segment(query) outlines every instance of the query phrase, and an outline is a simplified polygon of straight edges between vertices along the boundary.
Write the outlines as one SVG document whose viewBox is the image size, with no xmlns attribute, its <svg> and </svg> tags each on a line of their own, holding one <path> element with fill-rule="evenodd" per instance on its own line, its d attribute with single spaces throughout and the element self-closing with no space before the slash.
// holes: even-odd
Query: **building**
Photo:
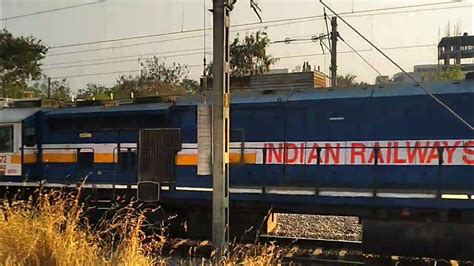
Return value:
<svg viewBox="0 0 474 266">
<path fill-rule="evenodd" d="M 230 84 L 231 90 L 252 89 L 276 89 L 280 88 L 301 89 L 307 89 L 311 88 L 315 89 L 319 89 L 328 87 L 329 79 L 325 74 L 319 71 L 295 72 L 290 73 L 286 72 L 278 73 L 278 70 L 277 73 L 268 73 L 257 75 L 238 77 L 230 77 Z M 201 78 L 201 88 L 206 88 L 203 90 L 212 90 L 212 78 L 208 78 L 204 83 L 204 78 Z"/>
<path fill-rule="evenodd" d="M 421 77 L 421 81 L 430 81 L 435 80 L 438 74 L 440 67 L 439 65 L 435 64 L 426 64 L 424 65 L 415 65 L 414 68 L 414 73 L 420 77 Z"/>
<path fill-rule="evenodd" d="M 392 82 L 395 83 L 413 83 L 413 80 L 404 73 L 402 72 L 394 74 Z M 419 74 L 412 72 L 408 72 L 408 74 L 416 80 L 416 81 L 421 82 L 422 80 L 421 74 L 420 76 Z"/>
<path fill-rule="evenodd" d="M 392 81 L 390 80 L 389 76 L 385 75 L 380 75 L 376 77 L 375 84 L 379 85 L 388 84 Z"/>
<path fill-rule="evenodd" d="M 280 69 L 269 69 L 271 70 L 262 74 L 284 74 L 289 73 L 289 72 L 288 68 L 282 68 Z"/>
<path fill-rule="evenodd" d="M 456 65 L 461 65 L 461 70 L 465 73 L 470 71 L 474 71 L 474 64 L 471 63 L 471 60 L 474 59 L 474 36 L 465 33 L 461 36 L 457 36 L 445 37 L 441 39 L 438 45 L 438 64 L 444 69 Z"/>
</svg>

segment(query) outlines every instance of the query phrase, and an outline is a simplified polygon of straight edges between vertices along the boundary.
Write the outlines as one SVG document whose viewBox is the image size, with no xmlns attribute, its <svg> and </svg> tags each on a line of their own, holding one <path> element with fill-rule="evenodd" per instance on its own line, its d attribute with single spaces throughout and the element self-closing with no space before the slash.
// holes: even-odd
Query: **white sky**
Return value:
<svg viewBox="0 0 474 266">
<path fill-rule="evenodd" d="M 1 25 L 17 35 L 32 35 L 40 39 L 49 46 L 55 46 L 143 35 L 200 29 L 203 27 L 205 14 L 207 27 L 212 27 L 212 14 L 204 9 L 204 2 L 207 10 L 212 7 L 212 0 L 107 0 L 107 2 L 33 16 L 3 21 Z M 410 10 L 446 8 L 442 10 L 436 10 L 399 13 L 403 10 L 385 12 L 381 15 L 371 15 L 346 18 L 350 23 L 381 48 L 405 46 L 438 44 L 439 37 L 445 36 L 447 24 L 451 23 L 451 35 L 455 24 L 459 24 L 460 31 L 472 34 L 474 9 L 472 0 L 456 1 L 441 5 L 427 5 L 433 3 L 449 2 L 449 0 L 414 0 L 410 1 L 380 0 L 325 0 L 337 13 L 412 5 L 427 4 Z M 169 36 L 148 38 L 77 47 L 50 49 L 49 55 L 67 52 L 107 47 L 116 47 L 113 49 L 46 57 L 43 63 L 45 68 L 57 67 L 50 64 L 81 60 L 85 62 L 69 64 L 74 65 L 114 61 L 133 60 L 137 57 L 119 58 L 125 56 L 188 50 L 185 54 L 198 53 L 198 54 L 167 58 L 168 63 L 176 62 L 192 65 L 202 65 L 203 51 L 195 50 L 204 48 L 203 31 L 191 33 L 183 33 Z M 319 15 L 323 15 L 323 6 L 316 0 L 259 0 L 264 21 L 279 19 Z M 95 0 L 0 0 L 0 14 L 2 18 L 85 3 Z M 282 40 L 288 37 L 309 37 L 326 32 L 324 20 L 310 21 L 269 27 L 267 31 L 272 41 Z M 416 64 L 433 64 L 437 62 L 437 51 L 435 46 L 417 48 L 385 50 L 388 54 L 410 72 Z M 44 72 L 52 77 L 61 77 L 138 69 L 138 62 L 128 62 L 46 70 Z M 338 58 L 338 68 L 339 74 L 351 73 L 357 75 L 359 81 L 373 83 L 377 73 L 353 53 L 339 53 Z M 270 46 L 269 51 L 274 57 L 310 54 L 320 54 L 322 51 L 319 43 L 274 44 Z M 283 58 L 273 68 L 292 68 L 307 61 L 327 72 L 330 59 L 328 54 L 309 57 Z M 236 7 L 231 14 L 231 24 L 256 23 L 258 19 L 249 6 L 249 0 L 239 0 Z M 113 85 L 120 74 L 107 74 L 105 75 L 67 78 L 73 89 L 79 89 L 89 82 Z M 400 72 L 379 54 L 374 51 L 360 53 L 385 76 Z M 356 49 L 370 49 L 368 45 L 339 20 L 339 34 Z M 125 47 L 117 47 L 123 45 L 186 37 L 195 36 L 194 38 Z M 190 77 L 198 79 L 202 71 L 202 66 L 190 67 Z M 242 34 L 256 30 L 245 30 L 250 27 L 255 28 L 258 24 L 245 27 L 238 27 L 231 29 Z M 207 31 L 207 42 L 208 52 L 212 45 L 211 31 Z M 343 42 L 339 42 L 338 52 L 350 50 Z M 86 61 L 102 58 L 116 58 L 102 61 Z M 212 59 L 212 55 L 207 55 L 208 62 Z"/>
</svg>

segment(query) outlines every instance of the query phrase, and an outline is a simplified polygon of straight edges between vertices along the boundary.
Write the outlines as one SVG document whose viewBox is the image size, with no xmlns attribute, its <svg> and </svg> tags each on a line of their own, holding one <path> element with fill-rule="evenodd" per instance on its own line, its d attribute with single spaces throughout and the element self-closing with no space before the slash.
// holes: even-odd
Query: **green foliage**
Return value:
<svg viewBox="0 0 474 266">
<path fill-rule="evenodd" d="M 108 88 L 102 85 L 90 83 L 88 83 L 84 89 L 79 89 L 77 94 L 77 98 L 79 99 L 92 100 L 105 100 L 110 99 L 111 95 L 111 94 L 115 95 L 114 90 L 113 88 Z"/>
<path fill-rule="evenodd" d="M 61 79 L 63 80 L 57 80 L 51 81 L 50 98 L 55 99 L 64 100 L 66 101 L 71 100 L 71 96 L 72 94 L 71 89 L 69 86 L 69 84 L 66 79 Z M 35 95 L 42 98 L 47 98 L 48 94 L 48 88 L 47 84 L 44 84 L 36 83 L 30 88 L 29 89 L 34 91 Z"/>
<path fill-rule="evenodd" d="M 143 83 L 152 83 L 159 82 L 175 86 L 179 85 L 180 81 L 186 77 L 188 73 L 187 66 L 177 63 L 173 63 L 173 67 L 167 67 L 165 62 L 160 62 L 160 59 L 155 56 L 154 57 L 145 59 L 140 61 L 141 68 L 139 81 Z"/>
<path fill-rule="evenodd" d="M 266 32 L 262 31 L 258 31 L 254 34 L 247 34 L 241 41 L 238 35 L 230 45 L 230 67 L 233 76 L 241 76 L 261 74 L 270 70 L 270 67 L 279 59 L 271 57 L 271 55 L 267 54 L 267 47 L 269 46 L 270 42 Z"/>
<path fill-rule="evenodd" d="M 22 91 L 27 88 L 27 83 L 32 80 L 39 79 L 41 76 L 41 70 L 39 61 L 43 59 L 48 50 L 48 48 L 41 43 L 41 41 L 31 37 L 14 37 L 11 33 L 6 30 L 0 31 L 0 77 L 1 93 L 3 97 L 21 97 Z"/>
<path fill-rule="evenodd" d="M 183 79 L 180 85 L 183 87 L 188 94 L 192 94 L 196 92 L 200 89 L 200 85 L 198 81 L 190 79 L 184 78 L 186 79 Z"/>
<path fill-rule="evenodd" d="M 132 93 L 137 96 L 139 91 L 138 81 L 138 77 L 136 77 L 129 75 L 121 75 L 117 81 L 116 84 L 113 89 L 115 92 L 117 96 L 117 98 L 130 98 Z"/>
<path fill-rule="evenodd" d="M 1 93 L 2 97 L 19 98 L 23 98 L 24 86 L 16 83 L 11 84 L 2 82 L 2 83 L 0 86 L 2 89 Z"/>
<path fill-rule="evenodd" d="M 364 86 L 369 84 L 365 82 L 356 82 L 356 80 L 357 76 L 352 74 L 348 74 L 344 75 L 338 75 L 337 78 L 337 87 L 343 87 L 360 86 Z"/>
<path fill-rule="evenodd" d="M 350 74 L 346 74 L 345 76 L 341 75 L 338 75 L 337 78 L 337 86 L 340 87 L 347 87 L 354 86 L 356 82 L 355 83 L 356 75 Z"/>
<path fill-rule="evenodd" d="M 199 84 L 195 81 L 187 79 L 188 70 L 186 65 L 175 63 L 171 66 L 167 66 L 165 62 L 161 62 L 157 56 L 152 58 L 148 58 L 140 61 L 141 70 L 139 75 L 135 76 L 128 75 L 128 76 L 123 75 L 117 80 L 116 91 L 120 97 L 129 97 L 132 91 L 136 95 L 144 96 L 155 95 L 177 95 L 195 92 L 199 88 Z"/>
<path fill-rule="evenodd" d="M 459 65 L 457 65 L 455 66 L 449 67 L 446 69 L 438 73 L 437 80 L 462 80 L 464 79 L 464 75 Z"/>
</svg>

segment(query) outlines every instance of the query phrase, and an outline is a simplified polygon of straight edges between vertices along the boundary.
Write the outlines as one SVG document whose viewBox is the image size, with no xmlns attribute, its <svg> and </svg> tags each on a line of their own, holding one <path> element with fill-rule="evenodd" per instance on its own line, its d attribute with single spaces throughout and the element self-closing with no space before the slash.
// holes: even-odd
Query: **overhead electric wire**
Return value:
<svg viewBox="0 0 474 266">
<path fill-rule="evenodd" d="M 130 62 L 138 62 L 139 58 L 132 58 L 134 59 L 120 60 L 118 61 L 102 62 L 89 63 L 85 64 L 73 65 L 60 66 L 45 68 L 41 70 L 45 71 L 58 69 L 73 68 L 90 66 L 103 65 L 119 63 Z M 195 52 L 197 53 L 192 53 L 176 55 L 165 57 L 157 57 L 160 58 L 167 58 L 185 56 L 196 55 L 200 55 L 203 53 L 199 52 Z"/>
<path fill-rule="evenodd" d="M 412 12 L 417 12 L 449 9 L 471 7 L 471 5 L 466 5 L 449 7 L 433 8 L 428 8 L 417 10 L 406 10 L 397 12 L 366 14 L 367 13 L 384 11 L 422 7 L 438 5 L 453 4 L 453 2 L 442 2 L 438 3 L 422 4 L 403 6 L 362 10 L 353 12 L 345 12 L 341 14 L 351 17 L 372 16 Z M 104 40 L 68 44 L 55 46 L 51 46 L 50 49 L 56 49 L 91 45 L 123 41 L 147 38 L 156 37 L 173 36 L 171 35 L 184 34 L 198 32 L 205 30 L 212 30 L 212 27 L 207 28 L 195 29 L 154 34 L 143 35 L 130 37 L 126 37 Z M 238 30 L 240 31 L 262 28 L 266 28 L 275 26 L 277 25 L 266 25 L 269 24 L 284 22 L 279 25 L 286 25 L 303 21 L 308 21 L 324 19 L 324 15 L 317 15 L 315 16 L 310 16 L 291 18 L 271 20 L 262 22 L 255 22 L 232 25 L 233 28 L 257 25 L 257 27 Z"/>
<path fill-rule="evenodd" d="M 331 37 L 330 37 L 331 35 L 329 31 L 327 16 L 325 9 L 323 9 L 323 13 L 326 29 L 327 34 L 328 38 L 328 43 L 330 47 L 332 46 L 331 43 Z M 329 51 L 332 49 L 328 49 Z"/>
<path fill-rule="evenodd" d="M 197 53 L 186 53 L 180 54 L 183 52 L 197 51 L 201 51 L 204 49 L 200 48 L 199 48 L 194 49 L 178 50 L 163 52 L 156 52 L 141 54 L 128 55 L 122 56 L 108 57 L 83 60 L 78 60 L 61 62 L 46 64 L 42 66 L 68 65 L 66 64 L 84 63 L 98 61 L 109 60 L 120 59 L 134 57 L 138 59 L 139 57 L 150 56 L 157 56 L 160 58 L 169 58 L 185 56 L 189 55 L 202 54 L 201 52 Z M 177 53 L 179 54 L 174 54 Z"/>
<path fill-rule="evenodd" d="M 147 42 L 121 45 L 104 47 L 82 50 L 51 54 L 47 55 L 49 57 L 65 55 L 92 52 L 100 51 L 105 50 L 110 50 L 143 45 L 166 42 L 191 39 L 196 38 L 203 38 L 203 35 L 198 35 L 186 36 L 170 39 L 158 40 Z M 348 17 L 374 16 L 381 15 L 388 15 L 401 13 L 426 11 L 435 10 L 445 9 L 458 8 L 471 7 L 471 5 L 465 5 L 461 6 L 449 7 L 438 8 L 434 8 L 419 10 L 406 10 L 399 12 L 382 13 L 374 14 L 368 14 L 356 15 L 359 13 L 353 12 L 355 13 L 350 12 Z M 310 21 L 317 19 L 324 19 L 324 15 L 320 16 L 310 16 L 306 17 L 294 18 L 292 19 L 302 19 L 313 18 Z M 269 25 L 272 26 L 282 26 L 290 24 L 288 23 L 284 23 L 276 25 Z M 262 26 L 256 26 L 258 27 L 243 29 L 245 30 L 262 28 Z M 420 5 L 406 6 L 404 9 L 415 6 L 419 6 Z M 213 28 L 208 28 L 206 29 L 200 29 L 203 30 L 209 30 Z M 362 10 L 361 12 L 368 12 L 368 10 Z M 50 47 L 50 49 L 58 48 L 60 47 Z M 176 32 L 172 34 L 183 33 L 181 32 Z M 373 10 L 380 10 L 378 9 L 370 9 Z M 401 6 L 396 8 L 402 8 Z M 282 21 L 280 20 L 274 20 L 277 21 Z M 286 20 L 291 20 L 290 18 Z M 162 34 L 167 34 L 166 32 Z M 131 37 L 132 39 L 135 37 Z"/>
<path fill-rule="evenodd" d="M 354 18 L 372 16 L 390 15 L 399 14 L 403 14 L 409 12 L 423 12 L 428 11 L 445 10 L 452 9 L 467 8 L 471 8 L 473 5 L 464 5 L 460 6 L 445 7 L 437 8 L 429 8 L 412 10 L 396 11 L 380 13 L 369 14 L 365 14 L 365 9 L 363 14 L 359 14 L 358 11 L 354 12 L 347 12 L 341 14 L 347 14 L 346 18 L 347 17 Z M 302 17 L 287 19 L 288 21 L 282 23 L 271 25 L 260 26 L 258 25 L 262 23 L 255 24 L 258 26 L 238 30 L 231 30 L 231 32 L 237 32 L 246 31 L 254 29 L 268 28 L 280 26 L 286 26 L 290 24 L 294 24 L 310 22 L 324 19 L 323 15 L 317 15 L 313 16 Z M 232 26 L 235 27 L 237 26 Z"/>
<path fill-rule="evenodd" d="M 187 30 L 170 32 L 154 34 L 136 36 L 130 37 L 126 37 L 113 39 L 96 41 L 78 43 L 68 44 L 56 46 L 48 47 L 51 49 L 67 48 L 71 47 L 75 47 L 91 45 L 107 43 L 114 42 L 131 40 L 147 38 L 168 36 L 181 34 L 192 33 L 202 31 L 202 29 L 193 29 L 191 30 Z M 209 28 L 208 30 L 212 29 L 213 28 Z"/>
<path fill-rule="evenodd" d="M 399 46 L 382 48 L 380 49 L 387 50 L 410 49 L 414 48 L 437 47 L 437 44 L 422 44 L 424 45 L 419 45 Z M 307 54 L 293 55 L 277 57 L 275 58 L 284 59 L 295 58 L 304 57 L 308 57 L 326 55 L 323 53 L 313 53 L 311 54 Z M 375 51 L 372 49 L 360 49 L 355 51 L 359 52 L 370 52 Z M 350 50 L 348 51 L 338 51 L 338 54 L 347 53 L 351 53 L 355 52 Z"/>
<path fill-rule="evenodd" d="M 138 72 L 142 70 L 140 69 L 135 69 L 131 70 L 115 71 L 110 72 L 92 73 L 84 74 L 72 75 L 53 77 L 50 78 L 52 79 L 67 79 L 79 77 L 99 76 L 103 75 L 116 74 L 125 73 Z M 190 68 L 198 67 L 202 67 L 202 65 L 198 64 L 200 65 L 184 65 L 185 67 Z"/>
<path fill-rule="evenodd" d="M 38 15 L 48 13 L 60 11 L 86 6 L 102 3 L 107 2 L 103 0 L 99 0 L 99 1 L 92 2 L 80 4 L 53 9 L 40 11 L 30 13 L 19 15 L 14 16 L 5 18 L 0 18 L 0 20 L 2 20 L 6 21 L 20 18 Z"/>
<path fill-rule="evenodd" d="M 91 66 L 104 65 L 117 63 L 132 62 L 136 62 L 139 60 L 135 59 L 127 59 L 129 60 L 124 60 L 109 62 L 102 62 L 86 64 L 78 65 L 63 66 L 47 68 L 41 69 L 44 71 L 59 69 L 72 68 L 83 67 L 87 66 Z"/>
<path fill-rule="evenodd" d="M 186 36 L 177 38 L 161 40 L 157 40 L 148 42 L 129 44 L 114 46 L 95 48 L 82 50 L 65 52 L 61 53 L 57 53 L 46 55 L 49 57 L 64 55 L 82 53 L 98 51 L 103 50 L 110 50 L 128 47 L 132 47 L 136 46 L 160 43 L 172 41 L 189 39 L 196 38 L 202 38 L 202 36 L 201 35 L 198 35 L 194 36 Z"/>
<path fill-rule="evenodd" d="M 367 60 L 357 51 L 347 42 L 342 38 L 339 35 L 339 39 L 343 41 L 351 50 L 355 53 L 368 65 L 380 76 L 382 75 L 378 70 L 377 68 L 376 68 Z"/>
<path fill-rule="evenodd" d="M 122 56 L 101 58 L 97 59 L 83 60 L 70 61 L 64 62 L 54 63 L 43 65 L 45 67 L 57 66 L 59 67 L 46 68 L 42 70 L 48 70 L 65 68 L 80 67 L 97 65 L 101 65 L 125 62 L 131 62 L 136 61 L 139 57 L 148 56 L 153 56 L 173 53 L 173 54 L 164 56 L 158 56 L 158 58 L 172 58 L 185 56 L 200 55 L 203 53 L 199 52 L 179 54 L 174 54 L 175 53 L 187 51 L 200 51 L 204 49 L 198 48 L 196 49 L 191 49 L 171 51 L 160 53 L 152 53 L 133 55 Z M 430 47 L 437 47 L 437 44 L 425 44 L 421 45 L 417 45 L 401 46 L 381 48 L 381 49 L 386 50 L 408 49 Z M 323 53 L 317 53 L 297 55 L 284 56 L 276 57 L 274 58 L 284 59 L 319 56 L 325 55 L 324 51 Z M 342 51 L 338 52 L 339 54 L 350 53 L 368 52 L 375 51 L 372 49 L 360 49 L 358 50 L 351 48 L 353 50 L 346 51 Z M 92 63 L 96 61 L 120 59 L 134 57 L 136 58 L 132 60 L 113 61 L 105 63 Z M 87 64 L 71 65 L 67 64 L 75 64 L 77 63 L 85 63 Z M 62 67 L 61 65 L 67 65 Z M 209 53 L 212 51 L 208 51 Z"/>
<path fill-rule="evenodd" d="M 314 42 L 320 41 L 323 38 L 327 37 L 327 35 L 321 34 L 319 35 L 314 35 L 309 38 L 286 38 L 283 40 L 274 41 L 269 44 L 275 44 L 282 43 L 289 44 L 295 42 L 309 41 Z"/>
<path fill-rule="evenodd" d="M 434 47 L 438 44 L 423 44 L 421 45 L 416 45 L 400 46 L 380 48 L 386 50 L 409 49 L 428 47 Z M 317 56 L 326 55 L 323 53 L 315 53 L 313 54 L 292 55 L 286 56 L 275 56 L 275 58 L 282 59 L 286 59 Z M 353 50 L 337 52 L 339 54 L 354 53 L 355 51 L 360 52 L 373 52 L 373 49 L 361 49 L 357 50 Z M 59 78 L 78 77 L 83 77 L 84 75 L 76 75 L 72 76 L 65 76 Z M 85 77 L 92 75 L 93 76 L 98 76 L 102 73 L 92 73 L 90 74 L 86 74 Z M 83 62 L 87 62 L 87 59 L 82 61 L 70 61 L 75 63 Z M 124 57 L 111 57 L 110 59 L 118 59 Z M 196 52 L 192 55 L 200 55 L 201 53 Z M 76 66 L 66 66 L 66 68 L 76 67 Z M 175 55 L 178 56 L 182 56 L 187 55 L 185 54 Z M 192 65 L 188 67 L 197 67 L 197 65 Z M 115 72 L 110 72 L 110 74 L 117 73 Z M 103 75 L 109 74 L 108 72 Z M 77 65 L 78 68 L 81 65 Z M 167 57 L 172 57 L 171 55 Z M 42 70 L 47 70 L 46 68 Z M 115 62 L 110 62 L 113 63 Z M 140 70 L 135 70 L 138 71 Z"/>
<path fill-rule="evenodd" d="M 369 40 L 349 23 L 337 13 L 321 0 L 318 1 L 327 8 L 337 17 L 345 24 L 350 28 L 375 49 L 400 70 L 410 79 L 418 86 L 424 90 L 432 99 L 443 107 L 448 111 L 455 117 L 464 124 L 472 131 L 474 131 L 474 126 L 473 126 L 455 111 L 451 108 L 445 103 L 428 90 L 424 85 L 419 82 L 390 57 Z"/>
<path fill-rule="evenodd" d="M 51 79 L 66 79 L 78 77 L 84 77 L 95 76 L 99 76 L 113 74 L 118 74 L 135 72 L 139 72 L 141 70 L 139 69 L 132 69 L 134 70 L 129 70 L 117 71 L 107 72 L 93 73 L 85 74 L 71 75 L 65 76 L 51 77 Z"/>
<path fill-rule="evenodd" d="M 133 44 L 129 44 L 117 46 L 113 46 L 98 48 L 83 50 L 66 52 L 62 53 L 51 54 L 47 55 L 49 57 L 65 55 L 82 53 L 98 51 L 103 50 L 119 49 L 120 48 L 130 47 L 149 44 L 180 40 L 196 38 L 201 38 L 204 36 L 200 35 L 195 35 L 193 36 L 185 36 L 171 39 L 159 40 L 149 42 Z M 283 24 L 273 25 L 269 25 L 272 26 L 277 26 L 288 25 L 288 23 L 281 23 Z M 454 8 L 465 7 L 467 6 L 460 6 L 456 7 L 447 7 L 450 8 Z M 421 10 L 422 11 L 435 10 L 433 9 L 423 9 L 425 10 Z M 410 12 L 419 11 L 421 11 L 419 10 L 410 10 Z M 391 13 L 385 13 L 388 14 L 394 14 L 393 12 Z M 257 26 L 259 27 L 254 27 L 257 28 L 261 28 L 261 26 Z M 299 43 L 306 43 L 303 41 Z M 376 15 L 380 15 L 380 13 L 378 14 L 374 14 Z M 362 16 L 367 16 L 367 14 L 366 14 Z M 446 9 L 448 8 L 444 8 L 442 9 Z M 407 11 L 402 11 L 405 12 Z M 205 30 L 207 29 L 202 29 Z"/>
<path fill-rule="evenodd" d="M 48 57 L 64 55 L 73 54 L 75 54 L 103 50 L 116 49 L 124 47 L 129 47 L 148 44 L 153 43 L 157 43 L 171 41 L 187 39 L 196 38 L 200 38 L 203 36 L 201 35 L 196 35 L 194 36 L 187 36 L 171 39 L 159 40 L 150 42 L 134 44 L 130 44 L 118 46 L 114 46 L 102 48 L 98 48 L 85 50 L 74 51 L 61 53 L 52 54 L 48 55 Z M 289 23 L 282 23 L 284 24 L 274 25 L 270 25 L 273 26 L 287 25 Z M 307 42 L 302 41 L 298 42 L 303 44 Z M 426 11 L 429 9 L 426 9 L 422 11 Z M 411 13 L 414 10 L 410 10 Z M 462 7 L 467 7 L 465 6 L 459 6 Z M 459 8 L 457 7 L 451 7 L 454 8 Z M 326 47 L 327 49 L 327 46 L 323 43 Z M 395 14 L 393 13 L 388 13 L 391 14 Z M 261 26 L 257 27 L 258 28 Z"/>
</svg>

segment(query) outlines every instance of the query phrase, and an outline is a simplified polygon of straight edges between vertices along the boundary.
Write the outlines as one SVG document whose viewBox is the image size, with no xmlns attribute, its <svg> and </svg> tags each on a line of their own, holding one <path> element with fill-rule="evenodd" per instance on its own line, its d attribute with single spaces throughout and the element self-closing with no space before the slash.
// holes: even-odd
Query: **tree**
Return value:
<svg viewBox="0 0 474 266">
<path fill-rule="evenodd" d="M 230 62 L 231 74 L 234 76 L 241 76 L 261 74 L 270 70 L 270 67 L 279 59 L 271 57 L 271 55 L 267 54 L 267 47 L 269 46 L 270 42 L 266 32 L 262 31 L 258 31 L 254 34 L 248 34 L 240 41 L 238 34 L 230 46 Z"/>
<path fill-rule="evenodd" d="M 190 79 L 184 78 L 186 79 L 183 79 L 180 85 L 185 89 L 186 93 L 191 94 L 195 93 L 196 92 L 200 89 L 200 85 L 198 81 Z"/>
<path fill-rule="evenodd" d="M 340 87 L 346 87 L 355 86 L 356 84 L 355 80 L 357 76 L 352 74 L 346 74 L 345 76 L 341 75 L 338 75 L 337 78 L 337 86 Z"/>
<path fill-rule="evenodd" d="M 460 80 L 464 79 L 464 75 L 459 65 L 455 65 L 457 66 L 452 66 L 447 68 L 444 70 L 439 72 L 437 76 L 437 80 Z"/>
<path fill-rule="evenodd" d="M 117 98 L 127 98 L 131 97 L 131 94 L 137 95 L 139 90 L 138 85 L 138 77 L 135 77 L 131 75 L 121 75 L 117 81 L 116 84 L 113 89 L 117 96 Z"/>
<path fill-rule="evenodd" d="M 355 81 L 357 77 L 356 75 L 351 74 L 347 74 L 345 75 L 338 75 L 337 78 L 337 87 L 343 87 L 360 86 L 364 86 L 369 84 L 365 82 L 357 82 Z"/>
<path fill-rule="evenodd" d="M 77 94 L 77 98 L 79 99 L 94 100 L 105 100 L 110 99 L 111 95 L 111 94 L 115 94 L 113 88 L 108 88 L 102 85 L 98 84 L 88 83 L 84 89 L 79 89 Z"/>
<path fill-rule="evenodd" d="M 68 84 L 67 79 L 63 79 L 61 80 L 57 80 L 51 81 L 50 92 L 50 98 L 54 99 L 65 100 L 71 100 L 71 89 L 69 86 L 69 82 Z M 30 89 L 34 91 L 35 95 L 42 98 L 47 98 L 48 94 L 48 88 L 47 84 L 45 84 L 35 83 Z"/>
<path fill-rule="evenodd" d="M 230 62 L 231 76 L 239 77 L 243 76 L 261 74 L 269 71 L 272 65 L 278 61 L 278 58 L 274 58 L 267 54 L 267 47 L 269 46 L 270 42 L 266 32 L 262 31 L 258 31 L 254 34 L 246 35 L 244 39 L 240 40 L 238 34 L 230 46 Z M 206 77 L 212 78 L 212 70 L 213 62 L 207 65 L 205 72 Z"/>
<path fill-rule="evenodd" d="M 40 60 L 44 58 L 48 50 L 48 48 L 41 43 L 41 41 L 31 37 L 14 37 L 11 33 L 4 29 L 0 34 L 0 83 L 2 96 L 5 97 L 12 95 L 18 97 L 23 90 L 27 88 L 27 83 L 32 80 L 39 79 L 41 76 Z"/>
<path fill-rule="evenodd" d="M 139 75 L 135 76 L 121 76 L 117 82 L 117 91 L 120 95 L 129 94 L 133 92 L 143 96 L 150 95 L 175 95 L 188 93 L 193 90 L 196 90 L 199 86 L 196 87 L 197 82 L 193 82 L 187 78 L 188 70 L 186 65 L 175 63 L 170 67 L 167 66 L 165 62 L 161 62 L 158 57 L 152 57 L 140 61 L 141 70 Z"/>
</svg>

